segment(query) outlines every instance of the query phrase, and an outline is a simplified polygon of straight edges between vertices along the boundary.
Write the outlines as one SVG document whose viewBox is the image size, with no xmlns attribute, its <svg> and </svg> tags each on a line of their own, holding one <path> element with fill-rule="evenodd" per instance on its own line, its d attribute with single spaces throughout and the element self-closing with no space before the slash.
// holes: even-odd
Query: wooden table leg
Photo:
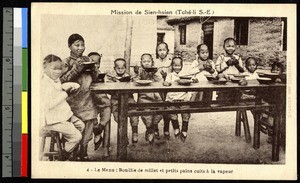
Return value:
<svg viewBox="0 0 300 183">
<path fill-rule="evenodd" d="M 277 98 L 275 110 L 275 117 L 273 127 L 273 135 L 272 154 L 272 161 L 279 161 L 280 143 L 280 131 L 282 123 L 283 117 L 284 103 L 285 105 L 284 99 L 285 101 L 284 95 L 284 91 L 283 89 L 279 91 L 277 91 Z"/>
<path fill-rule="evenodd" d="M 128 140 L 127 131 L 127 127 L 128 119 L 127 121 L 128 113 L 128 94 L 124 94 L 126 93 L 122 94 L 119 94 L 118 97 L 118 110 L 119 114 L 118 119 L 119 117 L 117 140 L 117 159 L 120 161 L 126 161 L 127 157 L 127 148 Z"/>
<path fill-rule="evenodd" d="M 241 136 L 241 111 L 237 110 L 239 111 L 236 111 L 236 121 L 235 132 L 235 136 Z"/>
<path fill-rule="evenodd" d="M 254 131 L 253 144 L 253 148 L 255 149 L 259 149 L 260 147 L 260 126 L 259 113 L 258 111 L 254 111 L 253 115 L 254 117 Z"/>
</svg>

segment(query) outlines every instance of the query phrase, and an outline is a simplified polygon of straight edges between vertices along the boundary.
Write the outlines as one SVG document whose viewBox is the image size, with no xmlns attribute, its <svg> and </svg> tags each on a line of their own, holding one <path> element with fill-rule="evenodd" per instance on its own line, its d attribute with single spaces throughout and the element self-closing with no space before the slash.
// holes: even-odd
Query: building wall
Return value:
<svg viewBox="0 0 300 183">
<path fill-rule="evenodd" d="M 164 42 L 168 44 L 169 50 L 169 55 L 172 55 L 170 56 L 174 55 L 174 30 L 157 30 L 157 33 L 165 33 L 164 40 Z"/>
<path fill-rule="evenodd" d="M 234 20 L 232 19 L 220 19 L 214 22 L 213 45 L 213 59 L 216 60 L 219 54 L 224 52 L 223 45 L 224 40 L 229 37 L 234 37 Z"/>
<path fill-rule="evenodd" d="M 191 62 L 196 59 L 196 48 L 199 43 L 201 34 L 200 35 L 201 28 L 200 24 L 197 22 L 192 22 L 188 24 L 186 24 L 186 44 L 184 45 L 180 45 L 180 35 L 178 25 L 176 25 L 174 26 L 175 30 L 175 54 L 179 54 L 183 57 L 186 62 Z"/>
<path fill-rule="evenodd" d="M 250 56 L 259 57 L 261 61 L 260 64 L 262 66 L 269 66 L 275 58 L 277 59 L 285 65 L 286 65 L 286 51 L 282 51 L 282 24 L 280 18 L 249 18 L 248 45 L 237 45 L 236 53 L 241 55 L 243 60 Z M 190 61 L 196 58 L 196 46 L 198 45 L 199 39 L 201 33 L 200 27 L 200 23 L 196 22 L 190 22 L 186 23 L 187 27 L 187 40 L 186 45 L 180 45 L 178 24 L 174 24 L 175 32 L 175 54 L 182 54 L 186 61 Z M 216 60 L 219 54 L 224 53 L 223 44 L 224 39 L 228 37 L 234 37 L 234 18 L 223 18 L 214 20 L 213 47 L 213 59 Z"/>
<path fill-rule="evenodd" d="M 240 46 L 237 50 L 242 56 L 243 60 L 250 56 L 252 56 L 260 58 L 262 62 L 261 63 L 262 66 L 269 66 L 273 59 L 277 59 L 285 65 L 286 65 L 286 51 L 282 51 L 282 46 L 281 48 L 282 40 L 282 26 L 280 18 L 266 18 L 262 19 L 250 19 L 249 22 L 250 25 L 249 28 L 248 46 Z"/>
</svg>

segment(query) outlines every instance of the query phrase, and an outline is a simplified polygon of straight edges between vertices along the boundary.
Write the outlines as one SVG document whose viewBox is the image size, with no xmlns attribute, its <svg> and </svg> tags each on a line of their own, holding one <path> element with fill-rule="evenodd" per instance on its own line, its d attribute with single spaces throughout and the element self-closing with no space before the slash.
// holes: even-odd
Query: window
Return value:
<svg viewBox="0 0 300 183">
<path fill-rule="evenodd" d="M 186 25 L 179 25 L 180 40 L 180 45 L 185 45 L 186 43 Z"/>
<path fill-rule="evenodd" d="M 239 45 L 248 45 L 248 34 L 249 20 L 246 18 L 237 18 L 239 19 L 235 19 L 234 24 L 234 35 L 236 40 L 236 44 Z"/>
<path fill-rule="evenodd" d="M 163 42 L 164 42 L 165 33 L 157 33 L 157 45 Z"/>
</svg>

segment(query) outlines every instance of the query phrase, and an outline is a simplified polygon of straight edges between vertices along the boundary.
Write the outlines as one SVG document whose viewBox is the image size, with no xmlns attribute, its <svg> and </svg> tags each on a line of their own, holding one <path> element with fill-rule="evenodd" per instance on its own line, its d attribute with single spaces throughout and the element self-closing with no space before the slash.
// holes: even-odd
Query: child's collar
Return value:
<svg viewBox="0 0 300 183">
<path fill-rule="evenodd" d="M 61 81 L 60 80 L 59 78 L 56 80 L 54 80 L 51 78 L 45 73 L 43 75 L 44 78 L 53 83 L 57 83 Z"/>
</svg>

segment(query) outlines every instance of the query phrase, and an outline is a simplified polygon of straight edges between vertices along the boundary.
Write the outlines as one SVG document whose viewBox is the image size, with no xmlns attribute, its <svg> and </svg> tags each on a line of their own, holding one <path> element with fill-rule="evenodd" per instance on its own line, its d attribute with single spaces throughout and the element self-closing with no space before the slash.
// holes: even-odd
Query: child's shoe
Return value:
<svg viewBox="0 0 300 183">
<path fill-rule="evenodd" d="M 70 155 L 71 153 L 64 150 L 66 149 L 63 149 L 61 153 L 62 158 L 61 156 L 62 160 L 62 161 L 66 161 L 69 160 Z"/>
<path fill-rule="evenodd" d="M 136 144 L 138 141 L 138 134 L 137 133 L 133 133 L 132 136 L 132 144 Z"/>
<path fill-rule="evenodd" d="M 155 137 L 153 133 L 149 133 L 148 136 L 148 138 L 149 144 L 153 145 L 154 143 L 154 139 Z"/>
<path fill-rule="evenodd" d="M 94 137 L 94 149 L 95 151 L 99 148 L 103 141 L 103 137 L 100 135 L 98 135 Z"/>
<path fill-rule="evenodd" d="M 180 140 L 184 143 L 187 137 L 187 133 L 185 132 L 181 132 L 180 135 Z"/>
<path fill-rule="evenodd" d="M 179 129 L 175 129 L 174 132 L 175 138 L 177 138 L 177 140 L 180 136 L 180 130 Z"/>
<path fill-rule="evenodd" d="M 160 139 L 159 136 L 159 132 L 157 131 L 155 131 L 154 134 L 155 139 L 159 140 Z"/>
<path fill-rule="evenodd" d="M 168 132 L 164 132 L 164 136 L 166 140 L 170 140 L 170 133 Z"/>
</svg>

